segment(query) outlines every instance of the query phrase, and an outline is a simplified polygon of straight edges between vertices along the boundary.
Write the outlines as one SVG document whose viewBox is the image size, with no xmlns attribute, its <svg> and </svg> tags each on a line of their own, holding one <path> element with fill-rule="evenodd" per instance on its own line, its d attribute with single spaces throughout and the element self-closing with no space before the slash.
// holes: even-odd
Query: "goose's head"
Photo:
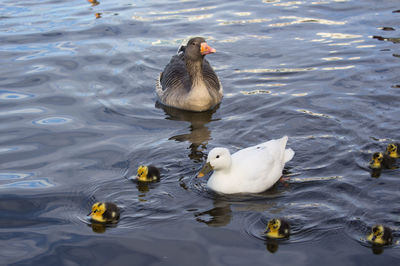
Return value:
<svg viewBox="0 0 400 266">
<path fill-rule="evenodd" d="M 201 59 L 207 54 L 214 53 L 216 52 L 216 50 L 208 45 L 204 38 L 200 37 L 197 37 L 190 39 L 187 44 L 185 51 L 185 58 L 193 61 Z"/>
<path fill-rule="evenodd" d="M 231 156 L 229 150 L 225 148 L 215 148 L 210 151 L 208 155 L 207 162 L 204 166 L 200 171 L 197 177 L 202 177 L 206 174 L 213 170 L 216 171 L 220 171 L 227 170 L 230 168 L 231 164 Z"/>
</svg>

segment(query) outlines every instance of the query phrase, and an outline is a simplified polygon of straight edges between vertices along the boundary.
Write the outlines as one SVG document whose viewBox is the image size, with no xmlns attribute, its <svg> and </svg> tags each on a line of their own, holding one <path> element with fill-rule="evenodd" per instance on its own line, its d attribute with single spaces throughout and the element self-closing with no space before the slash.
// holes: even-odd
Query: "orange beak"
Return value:
<svg viewBox="0 0 400 266">
<path fill-rule="evenodd" d="M 211 53 L 215 53 L 216 51 L 217 50 L 209 46 L 206 42 L 202 42 L 201 45 L 201 47 L 200 51 L 202 55 L 210 54 Z"/>
</svg>

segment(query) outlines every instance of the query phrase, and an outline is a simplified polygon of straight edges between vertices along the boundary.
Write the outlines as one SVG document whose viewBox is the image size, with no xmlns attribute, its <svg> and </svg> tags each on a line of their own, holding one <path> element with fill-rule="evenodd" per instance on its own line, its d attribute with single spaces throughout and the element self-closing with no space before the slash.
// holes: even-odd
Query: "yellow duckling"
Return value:
<svg viewBox="0 0 400 266">
<path fill-rule="evenodd" d="M 288 238 L 290 233 L 290 228 L 289 223 L 285 221 L 286 220 L 273 218 L 269 221 L 266 229 L 264 233 L 265 233 L 267 237 L 272 238 Z"/>
<path fill-rule="evenodd" d="M 392 236 L 392 232 L 390 228 L 384 226 L 379 224 L 380 225 L 374 225 L 371 229 L 371 233 L 367 236 L 367 240 L 373 244 L 384 245 L 388 245 L 392 244 L 393 237 Z"/>
<path fill-rule="evenodd" d="M 400 154 L 398 152 L 399 144 L 397 143 L 393 143 L 388 145 L 385 153 L 386 154 L 392 158 L 400 158 Z"/>
<path fill-rule="evenodd" d="M 120 210 L 118 206 L 113 203 L 109 202 L 97 202 L 92 205 L 92 210 L 90 214 L 89 215 L 93 221 L 99 222 L 102 223 L 117 223 L 120 217 Z"/>
<path fill-rule="evenodd" d="M 160 172 L 158 168 L 152 165 L 147 166 L 141 165 L 140 165 L 137 170 L 137 175 L 136 177 L 138 181 L 143 182 L 148 182 L 159 181 L 160 179 Z"/>
<path fill-rule="evenodd" d="M 395 159 L 391 157 L 387 154 L 386 153 L 384 154 L 381 152 L 375 152 L 372 157 L 372 159 L 370 163 L 370 168 L 373 169 L 381 169 L 382 167 L 390 169 L 394 167 L 395 161 Z"/>
</svg>

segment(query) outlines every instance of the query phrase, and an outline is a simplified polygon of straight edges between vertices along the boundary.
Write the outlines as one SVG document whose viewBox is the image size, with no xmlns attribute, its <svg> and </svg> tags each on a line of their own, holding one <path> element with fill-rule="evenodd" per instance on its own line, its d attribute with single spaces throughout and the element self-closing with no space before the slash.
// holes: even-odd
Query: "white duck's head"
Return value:
<svg viewBox="0 0 400 266">
<path fill-rule="evenodd" d="M 210 151 L 208 155 L 207 162 L 204 166 L 200 171 L 197 177 L 202 177 L 209 172 L 213 170 L 217 171 L 221 171 L 229 169 L 231 165 L 231 155 L 228 149 L 224 148 L 215 148 Z"/>
</svg>

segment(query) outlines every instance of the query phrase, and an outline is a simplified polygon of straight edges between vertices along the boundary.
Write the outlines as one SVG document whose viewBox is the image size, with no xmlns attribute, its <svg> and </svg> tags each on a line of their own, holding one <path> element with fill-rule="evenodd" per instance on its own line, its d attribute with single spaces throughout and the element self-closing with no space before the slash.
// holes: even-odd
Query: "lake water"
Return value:
<svg viewBox="0 0 400 266">
<path fill-rule="evenodd" d="M 400 140 L 400 33 L 400 6 L 398 1 L 352 0 L 292 1 L 281 0 L 247 1 L 104 1 L 93 3 L 82 0 L 16 1 L 4 0 L 0 3 L 0 247 L 1 265 L 387 265 L 397 265 L 400 258 L 400 169 L 384 170 L 378 178 L 372 177 L 367 165 L 374 151 L 383 151 L 388 143 Z M 287 165 L 284 175 L 290 179 L 261 194 L 218 196 L 207 189 L 206 180 L 194 178 L 204 163 L 209 150 L 218 146 L 228 147 L 232 152 L 284 135 L 290 136 L 288 144 L 297 154 Z M 221 105 L 211 112 L 193 113 L 160 108 L 154 90 L 156 79 L 183 40 L 202 35 L 218 52 L 207 57 L 223 84 L 225 95 Z M 86 216 L 95 201 L 113 201 L 122 208 L 121 219 L 116 226 L 101 228 L 89 225 Z M 374 223 L 381 223 L 393 229 L 395 244 L 380 250 L 373 249 L 364 239 Z M 283 217 L 290 222 L 292 231 L 289 240 L 272 242 L 265 239 L 262 232 L 271 217 Z M 129 180 L 139 165 L 152 163 L 161 169 L 161 182 L 143 186 Z"/>
</svg>

